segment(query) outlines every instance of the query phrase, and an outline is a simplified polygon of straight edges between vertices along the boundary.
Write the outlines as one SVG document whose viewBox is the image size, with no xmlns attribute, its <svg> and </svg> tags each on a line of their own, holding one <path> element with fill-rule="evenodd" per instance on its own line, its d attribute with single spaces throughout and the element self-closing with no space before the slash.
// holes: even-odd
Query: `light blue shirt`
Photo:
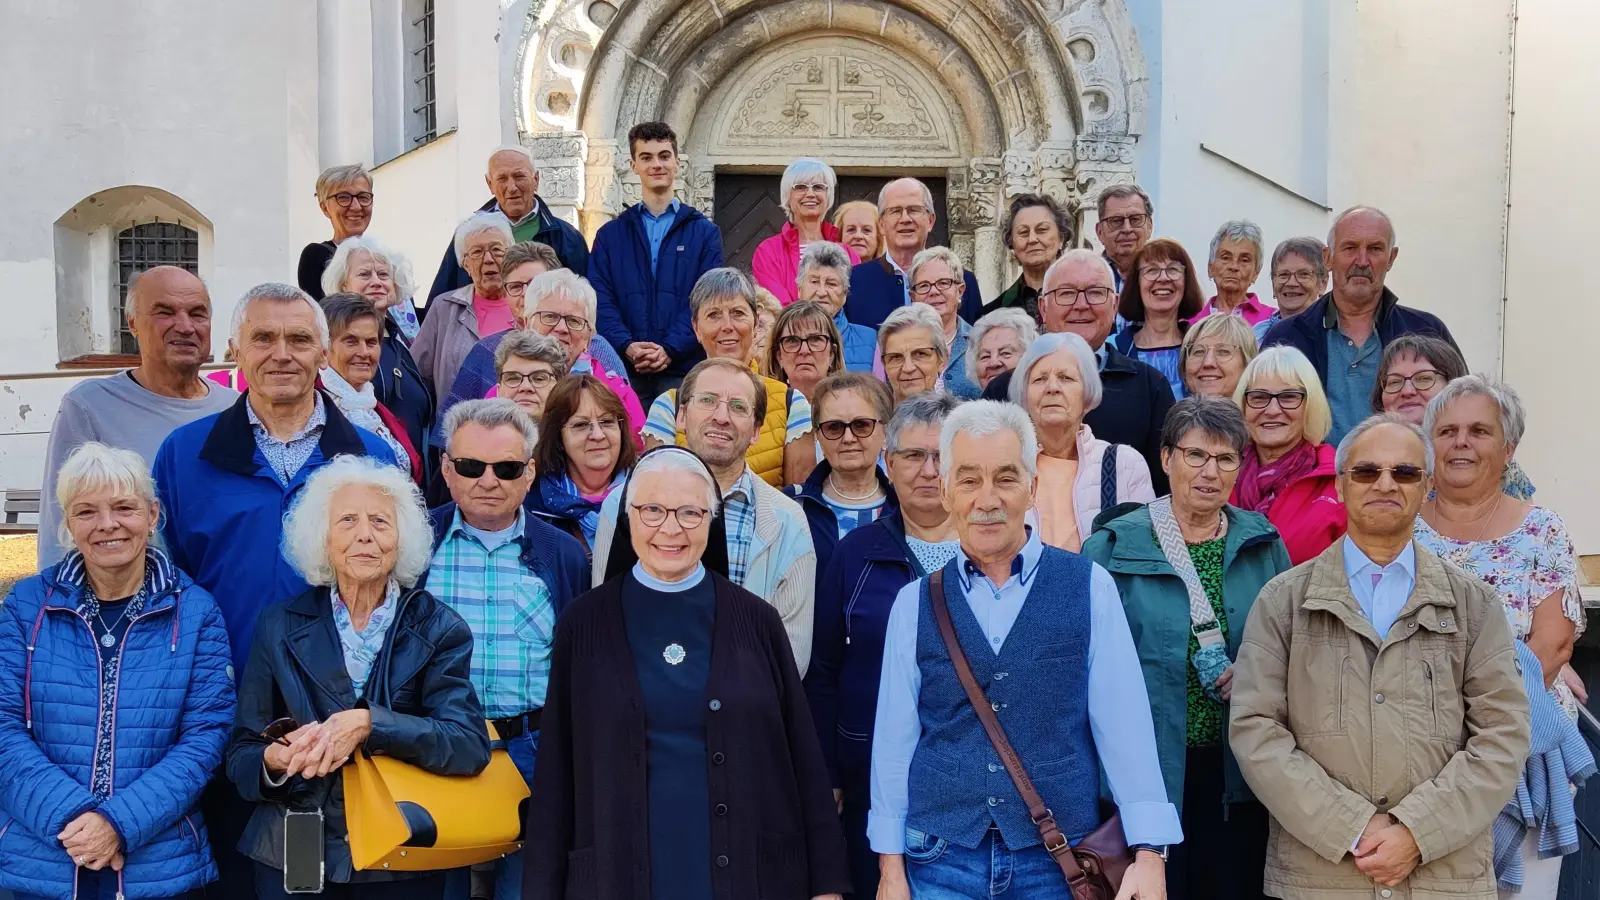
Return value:
<svg viewBox="0 0 1600 900">
<path fill-rule="evenodd" d="M 903 290 L 903 306 L 908 306 L 912 304 L 911 287 L 911 280 L 904 270 L 897 264 L 891 255 L 885 253 L 883 258 L 895 272 L 899 275 Z"/>
<path fill-rule="evenodd" d="M 504 529 L 496 531 L 487 531 L 470 525 L 464 518 L 460 518 L 460 527 L 462 531 L 478 540 L 488 552 L 492 553 L 505 544 L 521 537 L 525 526 L 522 509 L 519 507 L 517 514 L 512 524 Z"/>
<path fill-rule="evenodd" d="M 1109 573 L 1097 564 L 1093 566 L 1090 589 L 1090 642 L 1088 654 L 1088 716 L 1101 767 L 1117 804 L 1128 843 L 1167 846 L 1183 841 L 1179 814 L 1167 798 L 1157 752 L 1149 701 L 1139 661 L 1116 585 Z M 872 850 L 881 854 L 904 854 L 910 764 L 922 731 L 918 711 L 921 677 L 917 662 L 917 642 L 921 579 L 900 589 L 888 620 L 872 751 L 871 802 L 867 831 Z M 955 588 L 965 599 L 995 652 L 999 652 L 1027 601 L 1044 547 L 1037 533 L 1031 531 L 1006 583 L 998 587 L 976 570 L 963 549 L 955 555 L 961 575 Z"/>
<path fill-rule="evenodd" d="M 674 582 L 667 582 L 649 574 L 640 563 L 636 562 L 632 570 L 632 574 L 644 587 L 665 593 L 676 593 L 686 591 L 700 583 L 705 577 L 706 570 L 702 564 L 698 564 L 692 572 L 680 581 Z"/>
<path fill-rule="evenodd" d="M 1377 376 L 1383 345 L 1375 329 L 1359 347 L 1337 327 L 1326 329 L 1327 369 L 1324 385 L 1331 412 L 1332 428 L 1324 442 L 1336 446 L 1349 431 L 1372 414 L 1371 395 Z"/>
<path fill-rule="evenodd" d="M 675 197 L 660 216 L 651 213 L 648 207 L 641 204 L 642 219 L 648 241 L 653 270 L 656 265 L 661 247 L 675 220 L 682 203 Z"/>
<path fill-rule="evenodd" d="M 1343 539 L 1345 572 L 1352 592 L 1381 639 L 1386 637 L 1391 627 L 1409 599 L 1415 584 L 1416 559 L 1414 543 L 1408 543 L 1397 558 L 1387 566 L 1380 566 L 1364 554 L 1347 535 Z"/>
</svg>

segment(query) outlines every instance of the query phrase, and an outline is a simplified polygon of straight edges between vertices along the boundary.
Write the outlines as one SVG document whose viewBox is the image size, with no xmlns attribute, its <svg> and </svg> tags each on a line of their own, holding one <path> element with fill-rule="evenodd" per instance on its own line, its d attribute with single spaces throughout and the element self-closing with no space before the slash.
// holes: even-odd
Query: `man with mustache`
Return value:
<svg viewBox="0 0 1600 900">
<path fill-rule="evenodd" d="M 851 322 L 876 329 L 893 310 L 911 304 L 909 268 L 916 255 L 925 249 L 937 216 L 930 188 L 915 178 L 900 178 L 885 184 L 878 197 L 879 233 L 884 236 L 886 251 L 882 257 L 853 266 L 849 280 L 849 293 L 844 306 L 845 315 Z M 965 286 L 959 316 L 970 323 L 980 316 L 982 305 L 979 288 L 974 273 L 963 269 Z"/>
<path fill-rule="evenodd" d="M 1110 574 L 1086 557 L 1045 545 L 1023 522 L 1036 491 L 1037 438 L 1025 412 L 1017 405 L 981 400 L 965 403 L 947 417 L 939 435 L 942 495 L 959 535 L 960 549 L 940 571 L 902 587 L 889 614 L 873 737 L 868 838 L 880 858 L 879 900 L 990 895 L 990 885 L 1010 883 L 1005 896 L 1070 900 L 1072 891 L 957 677 L 933 609 L 933 578 L 939 577 L 957 642 L 1001 727 L 1064 838 L 1073 844 L 1103 824 L 1098 800 L 1102 775 L 1116 797 L 1125 838 L 1135 854 L 1117 900 L 1165 900 L 1165 849 L 1182 840 L 1181 824 L 1162 781 L 1145 683 L 1120 597 Z"/>
<path fill-rule="evenodd" d="M 1435 315 L 1400 305 L 1397 296 L 1383 283 L 1399 252 L 1394 227 L 1388 216 L 1377 208 L 1357 206 L 1338 215 L 1330 230 L 1324 259 L 1332 275 L 1333 290 L 1296 315 L 1273 326 L 1262 340 L 1263 347 L 1282 343 L 1298 348 L 1310 359 L 1324 385 L 1333 412 L 1333 427 L 1326 441 L 1336 444 L 1369 414 L 1371 398 L 1384 346 L 1403 334 L 1419 333 L 1438 337 L 1456 346 L 1447 326 Z"/>
<path fill-rule="evenodd" d="M 40 569 L 59 561 L 65 552 L 58 535 L 62 512 L 56 500 L 56 474 L 72 450 L 89 440 L 135 451 L 149 461 L 169 432 L 177 427 L 231 406 L 238 396 L 235 392 L 199 376 L 200 366 L 211 356 L 211 303 L 206 285 L 194 274 L 174 266 L 157 266 L 134 276 L 127 292 L 126 313 L 130 331 L 139 343 L 139 366 L 109 377 L 82 381 L 64 395 L 50 432 L 41 496 L 37 555 Z"/>
</svg>

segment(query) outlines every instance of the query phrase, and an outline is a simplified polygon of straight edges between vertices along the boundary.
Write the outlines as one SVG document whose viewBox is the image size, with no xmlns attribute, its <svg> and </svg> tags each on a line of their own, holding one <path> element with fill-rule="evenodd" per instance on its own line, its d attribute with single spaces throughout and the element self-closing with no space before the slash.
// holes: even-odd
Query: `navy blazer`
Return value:
<svg viewBox="0 0 1600 900">
<path fill-rule="evenodd" d="M 824 460 L 819 462 L 804 484 L 784 487 L 783 492 L 798 502 L 807 516 L 815 554 L 815 571 L 822 574 L 839 540 L 837 519 L 832 508 L 823 497 L 824 486 L 831 471 L 831 464 Z M 880 488 L 885 494 L 885 504 L 879 518 L 898 511 L 898 500 L 895 490 L 880 467 L 874 466 Z"/>
<path fill-rule="evenodd" d="M 520 562 L 542 580 L 550 592 L 551 602 L 557 616 L 575 598 L 589 589 L 590 569 L 586 552 L 578 541 L 536 515 L 525 513 L 523 534 L 517 539 L 521 547 Z M 443 538 L 456 513 L 456 503 L 451 502 L 430 511 L 435 548 Z M 426 586 L 428 576 L 425 572 L 417 587 Z"/>
<path fill-rule="evenodd" d="M 430 429 L 434 418 L 435 398 L 393 320 L 384 316 L 380 363 L 372 381 L 377 400 L 404 425 L 413 448 L 423 455 L 425 471 Z"/>
<path fill-rule="evenodd" d="M 589 249 L 581 233 L 572 225 L 554 215 L 545 201 L 536 195 L 540 225 L 539 232 L 532 240 L 552 247 L 565 268 L 580 276 L 587 276 Z M 471 278 L 458 261 L 453 240 L 447 248 L 427 296 L 430 300 L 442 294 L 471 284 Z M 497 202 L 492 198 L 477 211 L 498 211 Z M 424 317 L 429 306 L 417 306 L 419 320 Z"/>
<path fill-rule="evenodd" d="M 904 279 L 885 256 L 856 265 L 851 270 L 849 291 L 843 308 L 847 319 L 854 323 L 877 329 L 892 311 L 907 304 Z M 979 318 L 983 306 L 979 287 L 975 275 L 969 270 L 963 270 L 965 286 L 959 316 L 970 324 Z"/>
<path fill-rule="evenodd" d="M 1262 348 L 1275 345 L 1288 345 L 1300 350 L 1311 362 L 1321 380 L 1326 384 L 1328 357 L 1326 333 L 1337 328 L 1337 312 L 1329 292 L 1297 315 L 1279 321 L 1262 337 Z M 1375 329 L 1382 347 L 1404 334 L 1422 334 L 1440 338 L 1460 351 L 1449 330 L 1439 317 L 1423 311 L 1401 306 L 1396 295 L 1385 286 L 1375 316 Z"/>
</svg>

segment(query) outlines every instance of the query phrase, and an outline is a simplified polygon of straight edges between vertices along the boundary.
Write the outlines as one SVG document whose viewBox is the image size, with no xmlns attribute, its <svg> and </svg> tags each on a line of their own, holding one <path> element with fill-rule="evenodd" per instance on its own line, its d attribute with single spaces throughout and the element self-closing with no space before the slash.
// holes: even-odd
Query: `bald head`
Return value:
<svg viewBox="0 0 1600 900">
<path fill-rule="evenodd" d="M 141 273 L 130 286 L 127 304 L 127 313 L 130 330 L 139 342 L 142 370 L 193 378 L 211 351 L 211 303 L 207 288 L 197 276 L 176 266 L 158 266 Z"/>
<path fill-rule="evenodd" d="M 507 147 L 496 151 L 489 157 L 486 179 L 487 184 L 494 196 L 501 212 L 514 223 L 524 218 L 533 208 L 535 194 L 538 188 L 539 177 L 531 157 L 525 149 L 518 147 Z"/>
<path fill-rule="evenodd" d="M 206 286 L 196 275 L 184 269 L 170 265 L 161 265 L 137 273 L 129 285 L 126 304 L 126 313 L 130 320 L 136 315 L 144 299 L 171 294 L 196 294 L 205 298 L 209 305 L 209 295 Z"/>
</svg>

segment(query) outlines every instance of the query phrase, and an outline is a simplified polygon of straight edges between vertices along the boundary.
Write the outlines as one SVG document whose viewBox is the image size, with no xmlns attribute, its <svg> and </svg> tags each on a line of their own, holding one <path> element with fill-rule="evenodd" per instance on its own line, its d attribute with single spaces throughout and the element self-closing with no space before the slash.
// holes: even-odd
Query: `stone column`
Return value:
<svg viewBox="0 0 1600 900">
<path fill-rule="evenodd" d="M 623 207 L 618 175 L 614 162 L 620 145 L 615 139 L 588 139 L 588 151 L 584 166 L 585 182 L 583 197 L 581 229 L 591 243 L 600 227 L 616 215 Z"/>
<path fill-rule="evenodd" d="M 555 215 L 575 225 L 579 219 L 578 214 L 584 203 L 585 189 L 585 158 L 587 154 L 587 136 L 580 132 L 564 132 L 551 135 L 524 135 L 522 144 L 534 158 L 540 176 L 539 193 Z"/>
<path fill-rule="evenodd" d="M 974 246 L 968 259 L 972 260 L 971 267 L 977 277 L 982 295 L 985 301 L 997 296 L 1002 290 L 1006 259 L 1006 252 L 999 230 L 1001 215 L 1003 176 L 1002 160 L 998 158 L 974 158 L 969 162 L 968 193 L 968 219 L 973 232 Z"/>
</svg>

